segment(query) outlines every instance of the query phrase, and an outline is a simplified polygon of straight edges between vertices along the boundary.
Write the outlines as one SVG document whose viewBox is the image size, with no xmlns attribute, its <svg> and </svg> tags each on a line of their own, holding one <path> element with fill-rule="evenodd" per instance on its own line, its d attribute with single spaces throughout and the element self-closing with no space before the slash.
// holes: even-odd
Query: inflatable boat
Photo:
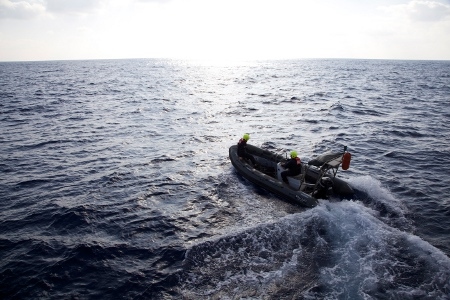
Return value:
<svg viewBox="0 0 450 300">
<path fill-rule="evenodd" d="M 342 199 L 351 197 L 354 193 L 353 188 L 345 181 L 336 177 L 337 172 L 339 168 L 346 170 L 350 163 L 351 155 L 344 147 L 344 152 L 334 152 L 324 154 L 308 162 L 307 164 L 302 162 L 301 174 L 294 176 L 288 176 L 288 183 L 283 182 L 281 178 L 281 172 L 285 170 L 281 164 L 286 160 L 282 156 L 249 144 L 246 147 L 247 152 L 255 158 L 256 164 L 254 165 L 248 160 L 238 156 L 237 151 L 237 145 L 229 147 L 229 157 L 234 168 L 246 179 L 264 189 L 282 198 L 306 207 L 315 207 L 318 203 L 318 199 L 330 197 L 332 195 L 337 196 Z"/>
</svg>

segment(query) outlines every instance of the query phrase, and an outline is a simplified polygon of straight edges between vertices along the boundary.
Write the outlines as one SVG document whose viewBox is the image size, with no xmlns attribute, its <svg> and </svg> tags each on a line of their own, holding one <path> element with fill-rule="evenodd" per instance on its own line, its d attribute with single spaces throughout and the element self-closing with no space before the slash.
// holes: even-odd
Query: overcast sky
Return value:
<svg viewBox="0 0 450 300">
<path fill-rule="evenodd" d="M 427 59 L 450 60 L 450 0 L 236 0 L 0 0 L 0 61 L 129 58 L 153 58 L 230 59 L 349 58 L 398 59 Z"/>
</svg>

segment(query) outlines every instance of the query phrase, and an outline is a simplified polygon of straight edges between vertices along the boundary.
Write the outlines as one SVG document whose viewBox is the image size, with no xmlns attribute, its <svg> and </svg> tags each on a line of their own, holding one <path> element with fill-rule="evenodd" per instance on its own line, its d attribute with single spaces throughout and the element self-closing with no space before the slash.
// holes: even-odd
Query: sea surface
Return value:
<svg viewBox="0 0 450 300">
<path fill-rule="evenodd" d="M 450 299 L 450 61 L 342 60 L 297 60 L 224 63 L 150 59 L 117 60 L 23 62 L 0 62 L 0 299 Z M 338 176 L 348 181 L 357 191 L 354 198 L 321 200 L 319 206 L 309 209 L 294 205 L 253 185 L 238 174 L 228 159 L 228 150 L 245 132 L 250 134 L 249 143 L 282 154 L 296 149 L 304 163 L 327 151 L 341 151 L 345 145 L 353 155 L 350 170 L 338 172 Z"/>
</svg>

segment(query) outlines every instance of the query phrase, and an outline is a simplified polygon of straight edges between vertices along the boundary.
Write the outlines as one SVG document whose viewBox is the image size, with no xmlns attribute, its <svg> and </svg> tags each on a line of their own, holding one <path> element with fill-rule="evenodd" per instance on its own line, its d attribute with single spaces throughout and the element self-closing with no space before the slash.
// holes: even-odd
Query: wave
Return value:
<svg viewBox="0 0 450 300">
<path fill-rule="evenodd" d="M 371 208 L 377 215 L 377 217 L 385 223 L 403 230 L 412 230 L 412 223 L 410 219 L 410 213 L 407 207 L 390 192 L 387 188 L 383 187 L 380 181 L 368 175 L 350 178 L 349 182 L 357 191 L 354 201 L 359 201 L 366 206 Z"/>
<path fill-rule="evenodd" d="M 202 242 L 188 249 L 180 278 L 179 293 L 190 300 L 197 297 L 220 298 L 233 296 L 234 298 L 257 297 L 269 295 L 273 298 L 335 299 L 392 298 L 411 299 L 418 296 L 430 299 L 445 297 L 449 292 L 450 259 L 437 249 L 415 236 L 389 226 L 377 218 L 377 212 L 352 201 L 346 201 L 335 203 L 325 202 L 312 210 L 287 216 L 274 223 L 264 224 L 220 237 Z"/>
<path fill-rule="evenodd" d="M 437 247 L 449 253 L 448 178 L 445 166 L 448 161 L 448 88 L 442 75 L 448 64 L 421 62 L 332 60 L 276 61 L 217 69 L 162 60 L 119 60 L 113 61 L 15 63 L 2 64 L 3 94 L 1 121 L 4 129 L 1 170 L 6 178 L 1 186 L 1 248 L 0 293 L 2 298 L 79 298 L 92 297 L 146 299 L 250 298 L 297 299 L 445 298 L 448 294 L 448 259 Z M 252 142 L 282 155 L 295 148 L 307 159 L 347 144 L 353 153 L 352 170 L 344 174 L 357 191 L 353 200 L 344 202 L 324 201 L 316 208 L 309 210 L 290 204 L 258 188 L 238 175 L 228 161 L 228 146 L 236 143 L 243 132 L 251 132 Z M 39 70 L 63 70 L 57 73 L 43 73 Z"/>
<path fill-rule="evenodd" d="M 49 141 L 45 141 L 33 144 L 17 146 L 17 148 L 32 149 L 37 149 L 42 148 L 46 146 L 56 145 L 60 145 L 75 142 L 72 140 L 47 140 Z M 83 142 L 85 142 L 84 140 Z"/>
</svg>

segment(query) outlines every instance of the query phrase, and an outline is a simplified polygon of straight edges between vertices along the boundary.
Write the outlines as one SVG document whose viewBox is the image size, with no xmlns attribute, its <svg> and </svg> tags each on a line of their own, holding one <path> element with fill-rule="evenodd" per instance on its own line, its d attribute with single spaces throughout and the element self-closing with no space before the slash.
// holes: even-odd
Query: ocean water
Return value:
<svg viewBox="0 0 450 300">
<path fill-rule="evenodd" d="M 61 61 L 0 63 L 0 209 L 0 299 L 450 299 L 450 145 L 450 61 L 311 60 L 244 62 L 229 64 L 148 59 L 133 60 Z M 351 169 L 337 173 L 357 190 L 354 199 L 321 201 L 319 206 L 309 209 L 293 205 L 253 185 L 236 173 L 228 158 L 228 148 L 237 142 L 243 133 L 250 133 L 250 143 L 282 154 L 296 149 L 304 162 L 329 150 L 340 150 L 346 145 L 352 154 Z"/>
</svg>

